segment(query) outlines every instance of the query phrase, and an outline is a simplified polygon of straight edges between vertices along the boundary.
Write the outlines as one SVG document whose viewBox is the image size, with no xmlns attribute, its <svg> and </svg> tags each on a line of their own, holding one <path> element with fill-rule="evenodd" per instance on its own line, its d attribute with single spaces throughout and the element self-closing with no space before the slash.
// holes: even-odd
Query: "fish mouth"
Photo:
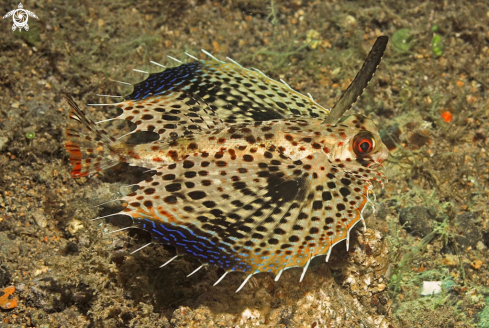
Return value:
<svg viewBox="0 0 489 328">
<path fill-rule="evenodd" d="M 378 163 L 372 163 L 366 167 L 370 168 L 369 169 L 373 170 L 377 170 L 383 168 L 383 165 Z"/>
</svg>

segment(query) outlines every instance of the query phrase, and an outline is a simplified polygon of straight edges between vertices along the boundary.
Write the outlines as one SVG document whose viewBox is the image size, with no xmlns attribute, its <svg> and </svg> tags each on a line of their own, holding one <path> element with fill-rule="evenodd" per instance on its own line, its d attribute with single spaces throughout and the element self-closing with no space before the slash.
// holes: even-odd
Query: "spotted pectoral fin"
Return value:
<svg viewBox="0 0 489 328">
<path fill-rule="evenodd" d="M 201 259 L 205 263 L 218 265 L 229 271 L 241 271 L 248 272 L 255 266 L 247 258 L 248 247 L 247 241 L 256 237 L 254 233 L 263 233 L 261 226 L 273 224 L 272 217 L 289 207 L 288 212 L 294 212 L 301 201 L 308 185 L 304 178 L 296 179 L 292 167 L 300 165 L 271 150 L 265 154 L 270 159 L 265 162 L 260 162 L 251 154 L 236 154 L 236 152 L 217 154 L 211 159 L 203 154 L 196 158 L 175 163 L 161 168 L 153 178 L 139 184 L 139 191 L 124 197 L 127 206 L 123 213 L 132 216 L 140 227 L 150 231 L 160 242 L 174 246 Z"/>
<path fill-rule="evenodd" d="M 160 139 L 198 133 L 203 130 L 218 128 L 223 123 L 241 123 L 276 119 L 289 118 L 296 116 L 307 117 L 326 117 L 330 111 L 315 103 L 312 99 L 295 91 L 285 84 L 271 79 L 260 72 L 246 69 L 235 63 L 227 63 L 215 60 L 208 61 L 197 61 L 170 68 L 160 73 L 151 74 L 146 80 L 135 85 L 134 90 L 119 106 L 124 112 L 117 118 L 133 121 L 137 126 L 135 131 L 152 131 L 160 134 Z"/>
<path fill-rule="evenodd" d="M 257 160 L 250 154 L 239 155 L 221 154 L 218 159 L 198 158 L 183 161 L 160 168 L 153 178 L 139 184 L 139 191 L 124 197 L 127 206 L 123 213 L 132 216 L 140 227 L 152 232 L 156 239 L 163 243 L 171 245 L 197 257 L 206 263 L 219 265 L 227 271 L 259 272 L 271 272 L 278 273 L 283 269 L 296 266 L 303 266 L 313 257 L 326 254 L 334 244 L 347 238 L 350 229 L 360 220 L 369 184 L 361 172 L 347 172 L 331 163 L 318 163 L 306 160 L 293 161 L 276 152 L 267 151 Z"/>
<path fill-rule="evenodd" d="M 131 133 L 146 131 L 154 132 L 158 134 L 160 140 L 169 138 L 173 138 L 195 134 L 200 134 L 203 130 L 215 129 L 223 126 L 223 122 L 215 113 L 212 107 L 207 104 L 199 95 L 184 90 L 180 90 L 176 87 L 170 90 L 164 89 L 160 90 L 158 94 L 153 96 L 137 98 L 141 83 L 145 83 L 156 74 L 151 74 L 148 80 L 136 85 L 133 93 L 123 102 L 117 105 L 124 111 L 116 118 L 128 120 L 136 124 L 136 128 Z M 160 83 L 165 83 L 165 81 L 157 81 Z"/>
</svg>

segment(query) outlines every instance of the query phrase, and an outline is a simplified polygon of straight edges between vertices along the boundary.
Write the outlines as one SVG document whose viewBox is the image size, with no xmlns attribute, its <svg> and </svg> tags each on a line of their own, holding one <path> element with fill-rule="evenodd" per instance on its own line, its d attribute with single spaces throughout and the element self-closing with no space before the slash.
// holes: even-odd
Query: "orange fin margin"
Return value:
<svg viewBox="0 0 489 328">
<path fill-rule="evenodd" d="M 69 115 L 70 119 L 76 122 L 74 127 L 71 127 L 66 130 L 67 140 L 65 147 L 70 156 L 69 160 L 72 168 L 71 174 L 73 178 L 77 178 L 87 176 L 94 173 L 100 172 L 105 169 L 112 167 L 118 164 L 119 160 L 115 159 L 112 155 L 116 154 L 113 146 L 117 141 L 113 137 L 109 137 L 106 131 L 98 127 L 94 121 L 76 104 L 71 96 L 66 95 L 68 102 L 71 107 L 71 110 Z"/>
</svg>

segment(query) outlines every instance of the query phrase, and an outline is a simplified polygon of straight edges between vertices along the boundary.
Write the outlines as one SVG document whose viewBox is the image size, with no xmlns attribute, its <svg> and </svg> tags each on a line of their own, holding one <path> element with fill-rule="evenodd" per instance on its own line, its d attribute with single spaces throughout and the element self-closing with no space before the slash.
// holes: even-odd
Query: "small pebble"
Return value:
<svg viewBox="0 0 489 328">
<path fill-rule="evenodd" d="M 47 226 L 48 222 L 48 221 L 46 217 L 43 213 L 38 212 L 34 212 L 32 215 L 33 218 L 35 222 L 39 227 L 44 228 Z"/>
<path fill-rule="evenodd" d="M 441 291 L 441 286 L 442 282 L 440 281 L 423 281 L 423 287 L 422 285 L 421 295 L 426 296 L 435 294 L 439 294 Z"/>
<path fill-rule="evenodd" d="M 26 287 L 25 284 L 21 283 L 19 283 L 19 284 L 15 286 L 16 290 L 20 292 L 21 292 L 25 291 Z"/>
<path fill-rule="evenodd" d="M 75 219 L 71 219 L 73 220 L 69 221 L 66 227 L 66 229 L 71 235 L 75 235 L 78 231 L 84 229 L 84 225 L 83 224 L 80 220 Z"/>
<path fill-rule="evenodd" d="M 12 295 L 15 291 L 15 287 L 14 286 L 10 286 L 0 290 L 0 308 L 5 310 L 9 310 L 14 308 L 17 307 L 18 303 L 18 299 Z"/>
</svg>

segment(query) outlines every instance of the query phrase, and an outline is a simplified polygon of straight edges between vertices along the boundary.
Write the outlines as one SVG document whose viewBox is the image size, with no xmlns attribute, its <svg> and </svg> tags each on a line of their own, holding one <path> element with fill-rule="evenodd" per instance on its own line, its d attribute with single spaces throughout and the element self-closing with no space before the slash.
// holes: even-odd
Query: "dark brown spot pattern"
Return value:
<svg viewBox="0 0 489 328">
<path fill-rule="evenodd" d="M 212 61 L 194 62 L 167 69 L 134 86 L 134 90 L 119 106 L 123 113 L 116 118 L 134 122 L 136 127 L 132 132 L 149 131 L 159 139 L 150 143 L 119 148 L 111 154 L 101 151 L 103 144 L 84 150 L 91 155 L 79 163 L 72 159 L 74 165 L 95 167 L 108 167 L 108 158 L 120 155 L 121 161 L 155 170 L 152 179 L 140 182 L 138 191 L 121 198 L 128 205 L 122 212 L 132 217 L 136 225 L 150 232 L 156 240 L 198 258 L 201 262 L 219 266 L 226 271 L 261 272 L 279 273 L 283 268 L 306 265 L 311 257 L 329 254 L 331 246 L 347 238 L 350 229 L 359 221 L 373 182 L 386 182 L 380 163 L 386 158 L 380 139 L 368 157 L 360 158 L 348 150 L 350 139 L 366 129 L 377 139 L 378 132 L 372 122 L 358 115 L 347 118 L 336 126 L 324 124 L 328 112 L 309 98 L 291 91 L 289 87 L 231 63 Z M 69 149 L 73 159 L 82 150 L 76 145 Z"/>
</svg>

